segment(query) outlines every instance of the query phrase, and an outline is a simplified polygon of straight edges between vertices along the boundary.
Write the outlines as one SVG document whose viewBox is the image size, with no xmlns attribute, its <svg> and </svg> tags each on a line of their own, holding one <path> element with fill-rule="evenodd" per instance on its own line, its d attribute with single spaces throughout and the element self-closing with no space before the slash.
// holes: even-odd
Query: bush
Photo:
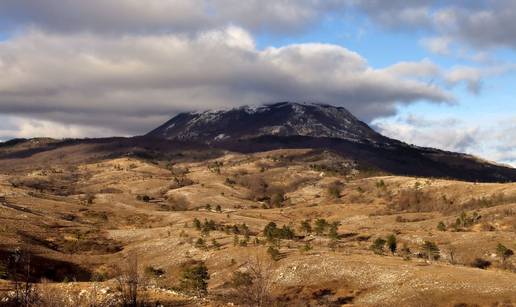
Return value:
<svg viewBox="0 0 516 307">
<path fill-rule="evenodd" d="M 445 226 L 444 222 L 440 221 L 437 226 L 437 230 L 442 231 L 446 231 L 446 224 Z"/>
<path fill-rule="evenodd" d="M 397 248 L 397 239 L 395 235 L 393 234 L 391 234 L 391 235 L 387 237 L 387 239 L 386 243 L 388 248 L 391 252 L 393 254 L 396 252 Z"/>
<path fill-rule="evenodd" d="M 218 249 L 222 246 L 221 245 L 217 240 L 213 239 L 212 240 L 212 246 L 216 249 Z"/>
<path fill-rule="evenodd" d="M 312 228 L 311 225 L 310 220 L 306 220 L 302 221 L 300 226 L 300 230 L 306 234 L 308 234 L 312 232 Z"/>
<path fill-rule="evenodd" d="M 499 243 L 497 246 L 496 252 L 497 254 L 500 258 L 502 263 L 505 264 L 506 260 L 510 257 L 514 255 L 514 254 L 513 250 L 510 249 L 503 245 L 504 244 Z"/>
<path fill-rule="evenodd" d="M 436 243 L 429 241 L 425 241 L 422 247 L 422 256 L 429 260 L 435 260 L 439 259 L 440 255 L 440 251 Z"/>
<path fill-rule="evenodd" d="M 325 219 L 317 219 L 315 222 L 315 229 L 314 229 L 317 235 L 322 235 L 330 225 L 329 224 Z"/>
<path fill-rule="evenodd" d="M 270 199 L 270 203 L 269 204 L 271 208 L 278 208 L 283 206 L 283 202 L 285 201 L 284 193 L 280 192 L 276 192 L 278 193 L 274 193 Z"/>
<path fill-rule="evenodd" d="M 277 239 L 285 239 L 289 240 L 294 239 L 295 235 L 295 233 L 293 229 L 289 226 L 285 225 L 282 226 L 282 228 L 278 228 L 276 224 L 274 222 L 270 222 L 270 223 L 266 225 L 263 231 L 265 237 L 271 242 Z"/>
<path fill-rule="evenodd" d="M 134 306 L 143 305 L 142 299 L 139 296 L 140 289 L 143 285 L 142 286 L 143 281 L 139 273 L 139 269 L 137 256 L 133 253 L 131 253 L 128 258 L 125 267 L 121 268 L 120 269 L 117 279 L 118 290 L 121 296 L 121 300 L 122 306 Z"/>
<path fill-rule="evenodd" d="M 308 242 L 307 241 L 301 249 L 302 252 L 307 252 L 312 250 L 313 248 L 313 246 Z"/>
<path fill-rule="evenodd" d="M 244 272 L 236 271 L 235 273 L 234 271 L 232 278 L 230 282 L 230 286 L 234 288 L 241 288 L 250 286 L 253 282 L 253 279 L 250 273 L 246 272 Z"/>
<path fill-rule="evenodd" d="M 85 200 L 86 204 L 90 205 L 94 203 L 95 197 L 95 195 L 91 193 L 86 193 L 85 198 Z"/>
<path fill-rule="evenodd" d="M 151 202 L 150 201 L 152 198 L 150 196 L 146 195 L 139 195 L 135 198 L 139 201 L 147 202 Z"/>
<path fill-rule="evenodd" d="M 474 267 L 482 269 L 487 269 L 490 265 L 491 267 L 491 262 L 483 259 L 481 258 L 476 258 L 471 264 L 472 267 Z"/>
<path fill-rule="evenodd" d="M 198 263 L 184 268 L 181 274 L 180 285 L 180 289 L 188 293 L 194 294 L 199 296 L 203 296 L 207 294 L 207 290 L 208 282 L 210 278 L 208 270 L 204 263 Z"/>
<path fill-rule="evenodd" d="M 387 241 L 381 238 L 377 238 L 373 243 L 370 248 L 375 254 L 379 254 L 379 255 L 383 254 L 384 251 L 384 247 Z"/>
<path fill-rule="evenodd" d="M 202 225 L 199 219 L 195 218 L 194 217 L 193 224 L 194 226 L 197 230 L 201 230 L 201 227 Z"/>
<path fill-rule="evenodd" d="M 167 199 L 168 204 L 169 204 L 168 208 L 174 211 L 185 211 L 189 209 L 190 204 L 186 197 L 182 195 L 174 195 Z"/>
<path fill-rule="evenodd" d="M 271 292 L 273 284 L 272 268 L 269 264 L 263 263 L 258 260 L 253 261 L 249 261 L 247 266 L 245 267 L 245 271 L 235 271 L 229 284 L 231 291 L 230 295 L 232 299 L 236 299 L 238 305 L 249 306 L 270 306 L 273 301 Z"/>
<path fill-rule="evenodd" d="M 278 249 L 271 246 L 267 249 L 267 253 L 268 253 L 272 260 L 277 261 L 279 261 L 281 258 L 281 254 L 279 250 Z"/>
<path fill-rule="evenodd" d="M 160 268 L 156 268 L 152 266 L 147 266 L 144 271 L 146 275 L 151 277 L 158 278 L 164 275 L 165 273 L 165 271 L 164 270 Z"/>
<path fill-rule="evenodd" d="M 343 187 L 343 184 L 339 181 L 335 181 L 328 186 L 328 195 L 334 199 L 340 199 L 340 195 L 342 191 Z"/>
<path fill-rule="evenodd" d="M 207 249 L 207 246 L 205 240 L 201 238 L 198 238 L 196 242 L 195 243 L 195 247 L 200 249 L 205 250 Z"/>
<path fill-rule="evenodd" d="M 338 228 L 340 224 L 339 222 L 333 222 L 330 226 L 330 227 L 328 235 L 330 239 L 334 241 L 339 239 L 338 230 Z"/>
<path fill-rule="evenodd" d="M 410 260 L 412 253 L 410 249 L 406 243 L 404 243 L 401 248 L 400 253 L 404 260 Z"/>
</svg>

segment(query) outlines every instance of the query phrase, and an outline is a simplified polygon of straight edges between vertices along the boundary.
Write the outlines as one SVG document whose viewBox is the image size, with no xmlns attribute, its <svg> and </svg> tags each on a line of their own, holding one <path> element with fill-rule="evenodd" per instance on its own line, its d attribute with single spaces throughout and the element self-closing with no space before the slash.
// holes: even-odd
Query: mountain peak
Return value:
<svg viewBox="0 0 516 307">
<path fill-rule="evenodd" d="M 305 136 L 321 138 L 334 138 L 357 142 L 366 142 L 371 143 L 384 142 L 388 140 L 373 130 L 367 125 L 359 120 L 343 107 L 339 107 L 326 104 L 289 102 L 280 102 L 256 106 L 244 106 L 230 109 L 183 113 L 179 114 L 163 125 L 152 131 L 147 135 L 158 138 L 205 142 L 210 143 L 231 140 L 255 138 L 268 135 L 277 136 Z"/>
</svg>

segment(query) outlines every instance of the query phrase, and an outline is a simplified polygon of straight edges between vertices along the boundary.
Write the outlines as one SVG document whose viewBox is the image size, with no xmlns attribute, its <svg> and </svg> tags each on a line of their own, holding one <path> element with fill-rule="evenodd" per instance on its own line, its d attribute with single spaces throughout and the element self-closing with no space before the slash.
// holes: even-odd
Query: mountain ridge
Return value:
<svg viewBox="0 0 516 307">
<path fill-rule="evenodd" d="M 332 150 L 347 158 L 355 160 L 365 168 L 372 168 L 398 175 L 451 178 L 469 181 L 491 181 L 495 182 L 516 181 L 516 168 L 493 163 L 469 154 L 448 151 L 427 147 L 412 145 L 382 135 L 357 118 L 345 108 L 326 104 L 314 103 L 279 102 L 255 107 L 244 106 L 230 109 L 180 113 L 162 125 L 148 133 L 143 137 L 159 140 L 193 142 L 225 150 L 249 153 L 268 150 L 306 148 Z"/>
<path fill-rule="evenodd" d="M 388 143 L 389 139 L 381 135 L 359 120 L 343 107 L 339 107 L 326 104 L 314 103 L 280 102 L 257 106 L 244 106 L 230 109 L 180 113 L 164 124 L 150 132 L 146 136 L 169 139 L 197 141 L 211 143 L 231 138 L 249 138 L 267 135 L 286 136 L 302 136 L 336 138 L 362 142 L 366 141 Z"/>
<path fill-rule="evenodd" d="M 480 182 L 516 182 L 516 169 L 510 167 L 492 163 L 471 155 L 412 145 L 383 136 L 355 117 L 344 108 L 321 104 L 306 104 L 283 102 L 256 107 L 243 107 L 226 110 L 182 113 L 145 135 L 126 138 L 119 137 L 92 139 L 76 139 L 54 140 L 48 139 L 16 140 L 0 144 L 0 167 L 7 169 L 22 169 L 31 165 L 76 163 L 80 161 L 96 162 L 117 157 L 134 157 L 154 161 L 173 161 L 178 158 L 186 158 L 194 154 L 199 159 L 221 155 L 228 152 L 248 154 L 284 149 L 310 149 L 317 152 L 328 151 L 339 155 L 357 166 L 357 170 L 369 173 L 419 177 L 428 177 Z"/>
</svg>

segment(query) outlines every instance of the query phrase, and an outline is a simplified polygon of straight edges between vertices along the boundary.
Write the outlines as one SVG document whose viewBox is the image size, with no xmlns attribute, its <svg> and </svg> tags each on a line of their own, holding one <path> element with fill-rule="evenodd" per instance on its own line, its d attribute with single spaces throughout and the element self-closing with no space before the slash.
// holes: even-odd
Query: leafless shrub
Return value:
<svg viewBox="0 0 516 307">
<path fill-rule="evenodd" d="M 330 197 L 334 199 L 338 199 L 341 197 L 340 195 L 344 187 L 344 185 L 342 182 L 338 181 L 334 181 L 328 185 L 327 190 Z"/>
<path fill-rule="evenodd" d="M 247 175 L 245 176 L 241 176 L 237 178 L 236 182 L 240 185 L 246 187 L 249 191 L 249 198 L 254 200 L 258 200 L 262 199 L 266 196 L 269 185 L 262 176 L 258 175 Z"/>
<path fill-rule="evenodd" d="M 139 297 L 140 289 L 143 287 L 144 281 L 142 277 L 139 272 L 138 262 L 138 258 L 134 253 L 130 253 L 127 259 L 127 262 L 124 267 L 120 268 L 118 276 L 116 279 L 117 283 L 117 289 L 120 295 L 121 305 L 124 307 L 131 307 L 144 306 L 145 302 L 142 298 Z"/>
<path fill-rule="evenodd" d="M 167 201 L 169 203 L 161 205 L 161 208 L 165 210 L 174 211 L 185 211 L 189 209 L 190 204 L 188 200 L 185 196 L 181 195 L 174 195 L 170 197 L 169 197 Z"/>
<path fill-rule="evenodd" d="M 16 248 L 11 254 L 8 259 L 7 272 L 8 277 L 11 278 L 13 290 L 12 295 L 3 298 L 2 304 L 6 306 L 38 306 L 39 296 L 32 282 L 32 257 L 30 251 L 25 248 Z"/>
<path fill-rule="evenodd" d="M 261 260 L 256 258 L 248 261 L 242 269 L 235 272 L 229 285 L 231 298 L 236 299 L 238 303 L 244 306 L 269 306 L 274 300 L 271 292 L 273 287 L 273 266 L 271 262 Z"/>
<path fill-rule="evenodd" d="M 192 180 L 185 176 L 175 176 L 168 186 L 168 189 L 176 189 L 180 188 L 194 184 L 193 180 Z"/>
</svg>

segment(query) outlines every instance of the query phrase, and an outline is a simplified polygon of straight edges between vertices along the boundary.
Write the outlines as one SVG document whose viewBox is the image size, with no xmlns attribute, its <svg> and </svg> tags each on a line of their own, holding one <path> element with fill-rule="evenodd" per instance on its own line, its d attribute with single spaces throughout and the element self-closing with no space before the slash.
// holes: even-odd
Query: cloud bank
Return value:
<svg viewBox="0 0 516 307">
<path fill-rule="evenodd" d="M 303 44 L 258 50 L 250 33 L 239 27 L 230 26 L 222 29 L 202 32 L 192 37 L 178 34 L 126 35 L 114 38 L 85 34 L 72 35 L 33 31 L 7 41 L 0 43 L 0 73 L 5 77 L 0 80 L 0 113 L 30 115 L 36 118 L 71 124 L 101 126 L 125 134 L 143 133 L 179 111 L 227 107 L 264 102 L 291 100 L 298 101 L 317 101 L 343 105 L 365 120 L 394 114 L 398 105 L 423 100 L 439 103 L 452 101 L 451 95 L 439 87 L 419 79 L 433 65 L 427 61 L 401 64 L 383 69 L 373 69 L 362 56 L 341 46 L 324 44 Z"/>
</svg>

